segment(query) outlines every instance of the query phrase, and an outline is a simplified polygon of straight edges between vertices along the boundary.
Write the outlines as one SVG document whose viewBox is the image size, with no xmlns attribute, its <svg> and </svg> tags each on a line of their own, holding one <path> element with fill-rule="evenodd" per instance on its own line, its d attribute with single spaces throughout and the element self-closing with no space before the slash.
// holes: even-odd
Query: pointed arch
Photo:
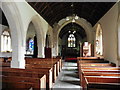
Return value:
<svg viewBox="0 0 120 90">
<path fill-rule="evenodd" d="M 44 35 L 41 23 L 39 22 L 41 22 L 39 16 L 37 15 L 35 15 L 29 20 L 27 28 L 28 31 L 29 24 L 32 22 L 35 29 L 36 34 L 35 32 L 36 35 L 37 41 L 38 52 L 38 56 L 36 57 L 44 57 Z M 26 38 L 27 32 L 26 30 L 25 38 Z"/>
<path fill-rule="evenodd" d="M 96 33 L 96 52 L 95 50 L 96 54 L 101 55 L 103 55 L 103 40 L 102 36 L 103 38 L 102 30 L 100 22 L 97 26 Z"/>
</svg>

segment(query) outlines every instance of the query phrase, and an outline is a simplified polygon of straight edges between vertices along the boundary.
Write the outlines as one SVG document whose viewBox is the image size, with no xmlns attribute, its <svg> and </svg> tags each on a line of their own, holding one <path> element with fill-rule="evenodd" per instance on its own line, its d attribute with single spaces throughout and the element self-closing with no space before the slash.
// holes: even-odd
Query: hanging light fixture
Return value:
<svg viewBox="0 0 120 90">
<path fill-rule="evenodd" d="M 66 21 L 69 21 L 70 20 L 69 17 L 66 17 Z"/>
<path fill-rule="evenodd" d="M 74 22 L 79 18 L 76 13 L 75 15 L 74 12 L 74 4 L 72 2 L 71 7 L 71 18 L 67 16 L 66 19 L 66 21 L 72 20 L 70 21 Z"/>
<path fill-rule="evenodd" d="M 75 19 L 77 20 L 79 18 L 76 14 Z"/>
<path fill-rule="evenodd" d="M 75 19 L 73 17 L 72 22 L 75 22 Z"/>
</svg>

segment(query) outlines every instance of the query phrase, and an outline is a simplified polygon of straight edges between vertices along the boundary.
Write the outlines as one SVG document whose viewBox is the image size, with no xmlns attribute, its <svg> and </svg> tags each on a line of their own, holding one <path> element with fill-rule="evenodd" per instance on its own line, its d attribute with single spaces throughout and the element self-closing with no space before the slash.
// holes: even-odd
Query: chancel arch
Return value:
<svg viewBox="0 0 120 90">
<path fill-rule="evenodd" d="M 87 41 L 93 44 L 94 40 L 94 32 L 92 26 L 89 22 L 82 18 L 80 18 L 73 23 L 75 23 L 79 25 L 85 30 L 86 36 Z M 66 19 L 61 19 L 63 20 L 60 20 L 58 24 L 55 24 L 54 29 L 54 38 L 56 38 L 56 40 L 54 42 L 54 46 L 57 46 L 55 47 L 54 47 L 54 51 L 57 51 L 56 53 L 54 52 L 56 56 L 57 54 L 58 56 L 59 48 L 59 43 L 58 45 L 59 39 L 59 34 L 62 28 L 68 24 L 72 22 L 72 20 L 66 21 Z"/>
<path fill-rule="evenodd" d="M 86 41 L 87 41 L 86 33 L 84 29 L 79 25 L 75 23 L 70 23 L 68 24 L 62 28 L 59 34 L 59 38 L 58 36 L 59 40 L 58 43 L 59 51 L 59 55 L 63 56 L 63 57 L 67 56 L 76 57 L 80 56 L 80 50 L 81 48 L 80 43 L 82 43 Z"/>
</svg>

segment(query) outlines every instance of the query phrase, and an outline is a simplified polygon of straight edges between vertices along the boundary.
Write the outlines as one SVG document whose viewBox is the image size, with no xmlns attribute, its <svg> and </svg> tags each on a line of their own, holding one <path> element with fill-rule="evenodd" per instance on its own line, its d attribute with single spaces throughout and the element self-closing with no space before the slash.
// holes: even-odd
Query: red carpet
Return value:
<svg viewBox="0 0 120 90">
<path fill-rule="evenodd" d="M 66 58 L 65 61 L 76 61 L 78 59 L 76 58 Z"/>
</svg>

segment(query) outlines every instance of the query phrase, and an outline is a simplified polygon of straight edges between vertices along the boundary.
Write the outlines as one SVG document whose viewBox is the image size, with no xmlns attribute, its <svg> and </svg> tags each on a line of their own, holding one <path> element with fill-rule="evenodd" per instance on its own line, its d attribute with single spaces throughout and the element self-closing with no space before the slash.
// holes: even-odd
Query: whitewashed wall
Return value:
<svg viewBox="0 0 120 90">
<path fill-rule="evenodd" d="M 117 36 L 118 32 L 117 34 L 118 30 L 117 26 L 118 24 L 118 4 L 115 4 L 102 18 L 97 22 L 101 24 L 101 27 L 103 31 L 103 54 L 104 58 L 110 61 L 111 62 L 116 63 L 114 64 L 118 65 L 118 57 L 117 59 L 118 55 L 117 57 L 118 53 L 117 55 L 118 51 L 118 43 L 117 39 L 118 40 Z M 94 26 L 95 29 L 97 24 Z"/>
</svg>

